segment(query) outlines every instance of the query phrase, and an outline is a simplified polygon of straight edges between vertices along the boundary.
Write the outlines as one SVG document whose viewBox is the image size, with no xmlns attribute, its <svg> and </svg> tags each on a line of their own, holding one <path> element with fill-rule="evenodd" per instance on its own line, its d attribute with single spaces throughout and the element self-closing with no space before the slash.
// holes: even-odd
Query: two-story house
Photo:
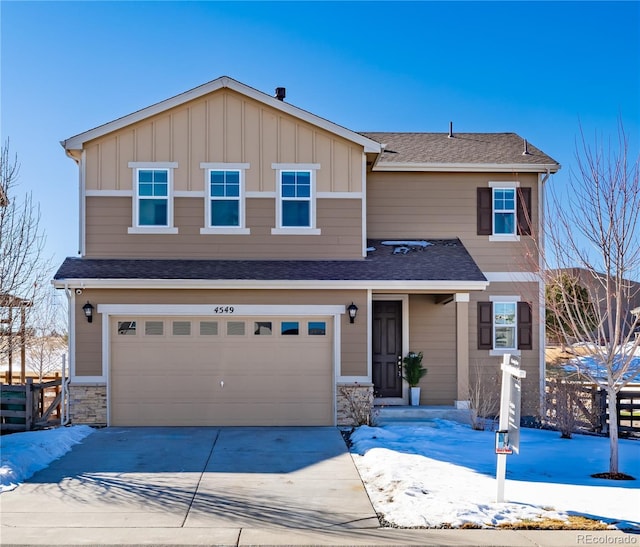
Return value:
<svg viewBox="0 0 640 547">
<path fill-rule="evenodd" d="M 423 351 L 428 374 L 422 381 L 421 404 L 465 407 L 469 398 L 470 370 L 495 374 L 505 351 L 519 355 L 528 375 L 523 384 L 523 414 L 537 414 L 544 370 L 543 293 L 536 271 L 537 253 L 529 234 L 539 226 L 545 180 L 561 166 L 516 134 L 396 133 L 357 133 L 285 102 L 282 87 L 274 98 L 225 76 L 199 87 L 65 140 L 62 145 L 79 167 L 80 257 L 66 259 L 55 276 L 54 285 L 66 291 L 70 302 L 70 417 L 72 422 L 117 425 L 331 425 L 344 422 L 345 387 L 357 396 L 374 393 L 376 403 L 391 405 L 408 403 L 408 388 L 400 373 L 401 358 L 410 351 Z"/>
</svg>

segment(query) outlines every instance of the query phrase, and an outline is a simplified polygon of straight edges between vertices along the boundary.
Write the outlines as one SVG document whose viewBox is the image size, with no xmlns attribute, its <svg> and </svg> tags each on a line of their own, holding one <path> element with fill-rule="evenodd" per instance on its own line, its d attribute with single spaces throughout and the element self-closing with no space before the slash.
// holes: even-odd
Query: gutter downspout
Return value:
<svg viewBox="0 0 640 547">
<path fill-rule="evenodd" d="M 68 393 L 68 386 L 70 382 L 70 375 L 72 367 L 73 354 L 72 349 L 74 347 L 75 335 L 74 337 L 75 326 L 73 321 L 75 305 L 75 294 L 69 290 L 68 282 L 65 282 L 64 290 L 68 300 L 68 330 L 69 328 L 67 354 L 69 358 L 68 362 L 69 374 L 66 373 L 66 361 L 63 359 L 62 390 L 61 388 L 62 400 L 61 426 L 65 426 L 69 424 L 70 420 L 70 403 Z"/>
<path fill-rule="evenodd" d="M 540 368 L 539 391 L 539 410 L 541 419 L 546 416 L 546 357 L 545 353 L 546 343 L 546 305 L 545 301 L 546 287 L 544 272 L 545 264 L 544 252 L 545 248 L 545 207 L 544 186 L 551 174 L 549 168 L 547 168 L 543 178 L 542 172 L 538 174 L 538 207 L 539 229 L 539 288 L 540 292 L 539 307 L 539 350 Z"/>
</svg>

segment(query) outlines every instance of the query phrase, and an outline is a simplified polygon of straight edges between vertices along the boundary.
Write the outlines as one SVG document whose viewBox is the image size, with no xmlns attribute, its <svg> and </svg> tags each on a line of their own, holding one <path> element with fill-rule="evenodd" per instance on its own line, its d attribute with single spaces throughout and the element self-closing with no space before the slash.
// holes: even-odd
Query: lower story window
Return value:
<svg viewBox="0 0 640 547">
<path fill-rule="evenodd" d="M 478 334 L 478 349 L 491 350 L 507 353 L 511 351 L 533 349 L 532 318 L 532 308 L 530 303 L 521 301 L 516 296 L 511 300 L 497 300 L 486 302 L 478 302 Z"/>
</svg>

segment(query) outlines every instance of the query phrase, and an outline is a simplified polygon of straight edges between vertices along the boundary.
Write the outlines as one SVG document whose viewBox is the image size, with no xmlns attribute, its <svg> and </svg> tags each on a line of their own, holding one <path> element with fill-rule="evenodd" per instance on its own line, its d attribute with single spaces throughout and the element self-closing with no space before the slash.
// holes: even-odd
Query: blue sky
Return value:
<svg viewBox="0 0 640 547">
<path fill-rule="evenodd" d="M 1 30 L 1 140 L 9 139 L 21 165 L 20 190 L 31 191 L 41 207 L 41 226 L 47 235 L 47 251 L 57 265 L 77 251 L 77 167 L 64 153 L 59 141 L 212 80 L 224 74 L 271 95 L 276 86 L 287 87 L 287 101 L 355 131 L 447 131 L 450 120 L 457 132 L 516 132 L 564 165 L 551 184 L 565 185 L 573 164 L 580 123 L 587 136 L 615 134 L 618 119 L 622 119 L 635 151 L 640 141 L 640 2 L 272 2 L 36 2 L 3 0 L 0 4 Z"/>
</svg>

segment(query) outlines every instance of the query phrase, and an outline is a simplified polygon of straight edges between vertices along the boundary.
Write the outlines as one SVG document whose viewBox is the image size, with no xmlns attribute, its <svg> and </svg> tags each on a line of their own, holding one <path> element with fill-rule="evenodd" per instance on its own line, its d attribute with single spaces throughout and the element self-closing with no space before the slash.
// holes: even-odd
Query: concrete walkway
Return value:
<svg viewBox="0 0 640 547">
<path fill-rule="evenodd" d="M 623 544 L 630 537 L 617 531 L 597 532 L 523 532 L 492 530 L 416 530 L 382 529 L 338 429 L 334 428 L 110 428 L 99 430 L 15 490 L 0 495 L 0 541 L 2 545 L 440 545 L 508 545 L 513 547 L 539 545 Z"/>
</svg>

